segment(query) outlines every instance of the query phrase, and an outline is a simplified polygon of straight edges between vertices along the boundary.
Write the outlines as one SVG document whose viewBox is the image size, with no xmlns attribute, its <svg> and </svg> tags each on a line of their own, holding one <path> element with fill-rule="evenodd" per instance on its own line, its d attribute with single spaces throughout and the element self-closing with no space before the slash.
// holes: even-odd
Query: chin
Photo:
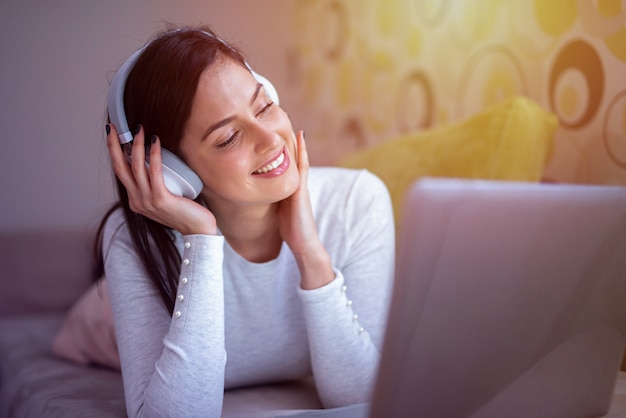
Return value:
<svg viewBox="0 0 626 418">
<path fill-rule="evenodd" d="M 284 196 L 278 200 L 283 200 L 289 197 L 297 191 L 299 187 L 300 183 L 300 177 L 298 172 L 294 173 L 296 174 L 288 175 L 286 181 L 284 185 L 282 195 Z"/>
</svg>

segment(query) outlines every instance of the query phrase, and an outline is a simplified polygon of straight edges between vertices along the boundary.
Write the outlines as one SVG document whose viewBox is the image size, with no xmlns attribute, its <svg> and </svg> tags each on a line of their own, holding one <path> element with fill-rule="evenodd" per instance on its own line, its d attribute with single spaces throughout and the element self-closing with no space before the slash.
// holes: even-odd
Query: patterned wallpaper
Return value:
<svg viewBox="0 0 626 418">
<path fill-rule="evenodd" d="M 515 95 L 530 97 L 557 115 L 561 125 L 556 133 L 554 154 L 546 170 L 546 177 L 563 182 L 609 184 L 626 184 L 626 0 L 294 0 L 294 31 L 288 58 L 290 83 L 299 99 L 295 109 L 304 116 L 313 164 L 328 164 L 357 149 L 390 139 L 401 133 L 423 130 L 461 120 L 502 99 Z"/>
</svg>

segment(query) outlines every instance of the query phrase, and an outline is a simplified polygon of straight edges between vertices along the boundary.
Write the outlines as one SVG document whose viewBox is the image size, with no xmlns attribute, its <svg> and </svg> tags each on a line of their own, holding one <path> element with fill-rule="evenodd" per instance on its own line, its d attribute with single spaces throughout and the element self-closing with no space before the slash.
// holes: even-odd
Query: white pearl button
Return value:
<svg viewBox="0 0 626 418">
<path fill-rule="evenodd" d="M 358 315 L 356 314 L 354 314 L 352 318 L 354 322 L 355 321 L 358 320 Z"/>
<path fill-rule="evenodd" d="M 360 327 L 358 331 L 359 333 L 360 334 L 364 332 L 364 328 L 362 327 Z"/>
<path fill-rule="evenodd" d="M 344 294 L 347 290 L 347 286 L 345 285 L 343 285 L 341 289 L 341 290 Z"/>
<path fill-rule="evenodd" d="M 180 295 L 177 297 L 178 301 L 181 301 L 181 303 L 184 299 L 184 295 L 180 294 L 182 295 Z"/>
<path fill-rule="evenodd" d="M 181 312 L 180 311 L 176 311 L 174 314 L 175 317 L 178 318 L 181 316 Z"/>
<path fill-rule="evenodd" d="M 349 299 L 346 303 L 346 306 L 351 306 L 352 305 L 352 301 L 350 300 Z"/>
<path fill-rule="evenodd" d="M 184 246 L 187 250 L 188 249 L 191 247 L 191 243 L 189 242 L 185 242 Z"/>
<path fill-rule="evenodd" d="M 184 259 L 183 262 L 184 265 L 188 265 L 189 263 L 189 259 Z"/>
<path fill-rule="evenodd" d="M 188 282 L 188 278 L 187 277 L 183 277 L 181 280 L 182 285 L 183 284 L 186 284 Z"/>
</svg>

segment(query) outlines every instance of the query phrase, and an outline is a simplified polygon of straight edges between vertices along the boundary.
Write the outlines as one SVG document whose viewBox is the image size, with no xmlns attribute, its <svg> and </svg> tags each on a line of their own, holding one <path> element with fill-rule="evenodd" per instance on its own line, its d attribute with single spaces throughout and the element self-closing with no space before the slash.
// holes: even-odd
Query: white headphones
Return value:
<svg viewBox="0 0 626 418">
<path fill-rule="evenodd" d="M 123 102 L 126 81 L 130 72 L 138 58 L 150 42 L 132 54 L 120 67 L 111 82 L 107 100 L 108 112 L 110 120 L 117 130 L 120 144 L 126 144 L 133 141 L 133 135 L 128 126 Z M 171 193 L 193 199 L 199 195 L 203 187 L 201 179 L 179 158 L 174 154 L 162 148 L 162 168 L 165 185 Z M 279 104 L 279 99 L 277 91 L 270 81 L 256 72 L 246 63 L 246 65 L 256 80 L 263 85 L 269 97 L 274 103 Z M 225 44 L 225 42 L 208 32 L 201 32 Z M 174 31 L 181 31 L 186 29 L 177 29 Z"/>
</svg>

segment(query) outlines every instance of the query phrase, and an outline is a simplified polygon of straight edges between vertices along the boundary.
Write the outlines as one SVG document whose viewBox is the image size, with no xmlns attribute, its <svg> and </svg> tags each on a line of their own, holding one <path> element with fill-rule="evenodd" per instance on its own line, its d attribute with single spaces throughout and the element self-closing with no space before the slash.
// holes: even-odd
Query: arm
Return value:
<svg viewBox="0 0 626 418">
<path fill-rule="evenodd" d="M 393 281 L 395 249 L 394 223 L 391 203 L 387 189 L 379 179 L 366 172 L 362 172 L 345 205 L 345 217 L 341 219 L 344 237 L 340 246 L 345 247 L 345 253 L 341 260 L 332 260 L 341 263 L 340 269 L 335 267 L 335 279 L 327 285 L 317 289 L 299 291 L 303 302 L 310 348 L 312 366 L 319 395 L 324 405 L 330 407 L 367 401 L 375 379 L 386 323 L 388 304 Z"/>
<path fill-rule="evenodd" d="M 160 297 L 147 278 L 135 253 L 125 226 L 111 219 L 107 227 L 105 238 L 105 269 L 112 304 L 126 398 L 128 416 L 221 416 L 226 356 L 224 344 L 224 316 L 222 271 L 223 237 L 194 235 L 183 237 L 190 244 L 183 251 L 183 260 L 189 260 L 188 264 L 183 262 L 178 294 L 185 298 L 177 300 L 173 317 L 169 314 Z"/>
<path fill-rule="evenodd" d="M 298 156 L 297 162 L 300 179 L 300 184 L 298 188 L 291 196 L 280 203 L 279 210 L 279 230 L 282 238 L 289 246 L 297 263 L 300 275 L 300 286 L 304 289 L 314 289 L 325 285 L 332 281 L 334 277 L 331 258 L 319 237 L 312 210 L 308 187 L 309 164 L 307 151 L 303 131 L 299 131 L 295 140 L 297 144 L 296 151 Z"/>
<path fill-rule="evenodd" d="M 128 416 L 220 416 L 222 404 L 226 355 L 224 343 L 224 307 L 222 266 L 223 254 L 223 237 L 214 236 L 216 230 L 215 219 L 210 211 L 192 200 L 173 195 L 165 188 L 161 167 L 160 142 L 154 137 L 150 151 L 150 168 L 146 171 L 143 128 L 135 135 L 130 166 L 123 155 L 113 126 L 108 126 L 108 145 L 114 171 L 128 192 L 130 206 L 132 210 L 183 233 L 185 244 L 178 242 L 183 259 L 173 317 L 168 311 L 144 270 L 133 246 L 129 231 L 120 213 L 108 221 L 103 241 L 105 274 L 108 279 L 125 390 Z"/>
<path fill-rule="evenodd" d="M 319 396 L 325 408 L 367 401 L 376 375 L 386 320 L 388 300 L 392 282 L 395 254 L 394 222 L 389 194 L 381 180 L 367 172 L 361 172 L 345 197 L 342 193 L 331 193 L 328 202 L 317 202 L 326 213 L 338 211 L 342 214 L 329 229 L 334 232 L 327 236 L 327 245 L 339 240 L 346 246 L 340 252 L 348 252 L 347 259 L 341 260 L 342 270 L 332 267 L 339 261 L 333 259 L 319 236 L 318 226 L 314 218 L 308 188 L 309 165 L 303 133 L 299 132 L 297 137 L 298 147 L 298 167 L 300 175 L 300 188 L 281 204 L 279 210 L 281 235 L 289 246 L 297 262 L 301 277 L 299 292 L 303 301 L 313 371 Z M 346 180 L 337 178 L 341 183 Z"/>
</svg>

